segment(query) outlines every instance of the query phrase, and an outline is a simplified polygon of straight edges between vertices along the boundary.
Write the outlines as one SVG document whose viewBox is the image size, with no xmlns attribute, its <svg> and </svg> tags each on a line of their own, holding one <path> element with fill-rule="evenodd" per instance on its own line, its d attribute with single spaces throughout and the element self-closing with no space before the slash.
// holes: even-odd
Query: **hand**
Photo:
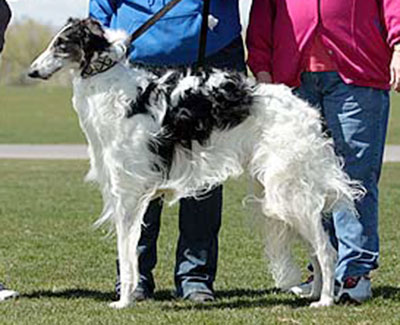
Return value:
<svg viewBox="0 0 400 325">
<path fill-rule="evenodd" d="M 400 48 L 396 47 L 395 48 L 394 52 L 393 50 L 392 58 L 390 66 L 390 74 L 391 76 L 390 83 L 392 87 L 395 91 L 400 92 Z"/>
<path fill-rule="evenodd" d="M 126 47 L 124 40 L 118 40 L 111 44 L 111 45 L 108 51 L 109 51 L 109 54 L 112 60 L 116 61 L 120 61 L 121 59 L 125 58 L 128 50 Z"/>
<path fill-rule="evenodd" d="M 265 83 L 272 83 L 272 78 L 270 73 L 266 71 L 261 71 L 257 73 L 256 78 L 258 82 Z M 400 74 L 399 72 L 399 76 L 400 78 Z M 400 61 L 399 62 L 400 64 Z"/>
</svg>

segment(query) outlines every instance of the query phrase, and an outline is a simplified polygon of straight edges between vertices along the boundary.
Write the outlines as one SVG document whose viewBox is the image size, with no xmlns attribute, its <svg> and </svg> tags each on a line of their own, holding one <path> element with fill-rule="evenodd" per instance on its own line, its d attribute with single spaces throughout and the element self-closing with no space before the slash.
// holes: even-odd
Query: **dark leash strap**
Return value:
<svg viewBox="0 0 400 325">
<path fill-rule="evenodd" d="M 140 37 L 144 33 L 153 25 L 159 20 L 169 11 L 182 0 L 172 0 L 143 24 L 128 37 L 124 44 L 126 51 L 125 55 L 128 56 L 130 51 L 129 50 L 133 41 Z M 83 78 L 87 78 L 106 71 L 110 69 L 115 66 L 118 62 L 112 59 L 105 54 L 104 56 L 100 55 L 96 60 L 89 65 L 80 73 Z"/>
<path fill-rule="evenodd" d="M 202 23 L 201 27 L 200 36 L 198 56 L 197 63 L 197 67 L 202 67 L 204 64 L 206 49 L 207 38 L 208 26 L 208 20 L 210 4 L 210 0 L 203 0 Z M 182 0 L 172 0 L 142 25 L 133 33 L 129 37 L 126 42 L 128 50 L 132 42 L 138 38 L 144 33 L 153 25 L 163 16 L 169 11 L 177 4 Z M 129 50 L 126 54 L 128 55 Z"/>
<path fill-rule="evenodd" d="M 208 21 L 210 4 L 210 0 L 203 0 L 202 22 L 200 34 L 199 46 L 197 62 L 196 67 L 200 70 L 204 65 L 206 49 L 207 39 L 208 25 Z"/>
<path fill-rule="evenodd" d="M 126 44 L 128 50 L 132 42 L 138 38 L 144 33 L 153 25 L 159 20 L 169 11 L 182 0 L 172 0 L 156 13 L 142 25 L 130 35 L 131 36 L 127 39 Z"/>
</svg>

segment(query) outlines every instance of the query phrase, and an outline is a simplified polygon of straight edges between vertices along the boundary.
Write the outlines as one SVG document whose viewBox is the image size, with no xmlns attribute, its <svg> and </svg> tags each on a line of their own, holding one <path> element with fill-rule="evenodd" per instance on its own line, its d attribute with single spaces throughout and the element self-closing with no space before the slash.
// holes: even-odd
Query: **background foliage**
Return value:
<svg viewBox="0 0 400 325">
<path fill-rule="evenodd" d="M 7 30 L 5 47 L 2 56 L 0 67 L 0 84 L 17 85 L 22 85 L 31 84 L 35 82 L 28 78 L 26 73 L 33 59 L 39 55 L 46 47 L 54 34 L 55 29 L 48 25 L 28 19 L 11 24 Z M 68 82 L 67 74 L 61 73 L 52 78 L 52 83 L 66 85 Z"/>
</svg>

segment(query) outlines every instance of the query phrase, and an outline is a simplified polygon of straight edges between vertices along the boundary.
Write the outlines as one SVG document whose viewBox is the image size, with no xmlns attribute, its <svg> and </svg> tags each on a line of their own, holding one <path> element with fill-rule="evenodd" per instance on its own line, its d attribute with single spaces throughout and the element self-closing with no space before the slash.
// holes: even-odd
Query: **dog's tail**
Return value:
<svg viewBox="0 0 400 325">
<path fill-rule="evenodd" d="M 333 140 L 323 133 L 320 113 L 306 102 L 294 95 L 289 88 L 282 85 L 259 85 L 255 90 L 254 94 L 256 99 L 252 112 L 259 124 L 259 137 L 253 153 L 250 170 L 251 176 L 263 185 L 262 202 L 263 215 L 276 219 L 267 224 L 269 237 L 272 233 L 273 239 L 266 238 L 268 255 L 272 259 L 271 268 L 278 286 L 284 289 L 291 282 L 295 280 L 296 269 L 292 266 L 288 266 L 291 260 L 289 247 L 292 239 L 292 229 L 296 229 L 306 241 L 314 230 L 308 228 L 304 225 L 310 225 L 314 228 L 320 224 L 324 215 L 340 210 L 346 209 L 357 215 L 355 201 L 363 197 L 365 191 L 359 182 L 350 178 L 344 170 L 343 160 L 335 154 Z M 283 276 L 289 271 L 289 276 Z"/>
<path fill-rule="evenodd" d="M 354 202 L 362 197 L 365 192 L 359 181 L 351 179 L 344 170 L 344 161 L 336 154 L 333 139 L 324 133 L 322 119 L 319 111 L 292 93 L 291 89 L 282 85 L 269 85 L 261 84 L 256 87 L 254 92 L 255 100 L 252 110 L 260 129 L 258 143 L 254 150 L 251 165 L 251 175 L 265 185 L 265 201 L 275 215 L 285 215 L 298 214 L 299 209 L 304 211 L 303 215 L 315 212 L 315 206 L 322 206 L 322 212 L 327 213 L 344 208 L 349 209 L 356 213 Z"/>
</svg>

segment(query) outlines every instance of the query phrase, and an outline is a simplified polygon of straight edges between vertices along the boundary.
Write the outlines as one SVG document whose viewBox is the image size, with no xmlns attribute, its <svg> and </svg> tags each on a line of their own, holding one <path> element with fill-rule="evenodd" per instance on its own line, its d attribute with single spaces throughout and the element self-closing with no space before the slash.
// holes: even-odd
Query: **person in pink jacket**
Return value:
<svg viewBox="0 0 400 325">
<path fill-rule="evenodd" d="M 248 64 L 257 79 L 262 82 L 283 83 L 293 88 L 294 92 L 320 110 L 328 131 L 334 139 L 337 154 L 344 158 L 345 168 L 350 177 L 361 181 L 367 191 L 365 197 L 357 203 L 358 216 L 348 211 L 335 211 L 326 226 L 331 235 L 331 240 L 338 252 L 335 293 L 338 301 L 347 300 L 362 302 L 372 296 L 369 273 L 378 267 L 379 249 L 378 222 L 378 182 L 380 176 L 389 110 L 389 92 L 391 85 L 396 91 L 400 91 L 400 4 L 398 0 L 309 0 L 305 1 L 291 0 L 253 0 L 247 36 Z M 306 295 L 311 292 L 312 276 L 308 281 L 291 289 L 295 294 Z"/>
</svg>

